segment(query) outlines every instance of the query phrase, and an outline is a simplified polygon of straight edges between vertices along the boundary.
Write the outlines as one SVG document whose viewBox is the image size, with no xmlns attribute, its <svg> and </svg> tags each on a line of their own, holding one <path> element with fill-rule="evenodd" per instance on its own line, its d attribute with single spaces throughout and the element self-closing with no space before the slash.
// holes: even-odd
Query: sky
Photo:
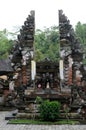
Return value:
<svg viewBox="0 0 86 130">
<path fill-rule="evenodd" d="M 78 21 L 81 21 L 81 23 L 86 23 L 86 0 L 0 0 L 0 30 L 7 28 L 9 30 L 15 29 L 15 27 L 20 26 L 22 26 L 24 22 L 30 13 L 31 10 L 35 10 L 35 20 L 36 28 L 39 29 L 43 29 L 45 27 L 49 27 L 54 25 L 58 25 L 58 10 L 61 9 L 63 10 L 65 15 L 67 16 L 70 21 L 70 22 L 74 27 Z"/>
</svg>

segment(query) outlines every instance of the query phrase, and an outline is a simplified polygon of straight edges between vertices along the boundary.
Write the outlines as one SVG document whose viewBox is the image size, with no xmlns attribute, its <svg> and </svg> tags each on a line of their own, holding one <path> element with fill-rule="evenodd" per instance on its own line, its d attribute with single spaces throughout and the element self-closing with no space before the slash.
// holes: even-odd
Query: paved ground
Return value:
<svg viewBox="0 0 86 130">
<path fill-rule="evenodd" d="M 6 123 L 9 122 L 4 119 L 5 118 L 5 114 L 6 116 L 8 112 L 0 112 L 0 130 L 86 130 L 86 125 L 50 125 L 52 126 L 44 125 L 12 125 Z"/>
</svg>

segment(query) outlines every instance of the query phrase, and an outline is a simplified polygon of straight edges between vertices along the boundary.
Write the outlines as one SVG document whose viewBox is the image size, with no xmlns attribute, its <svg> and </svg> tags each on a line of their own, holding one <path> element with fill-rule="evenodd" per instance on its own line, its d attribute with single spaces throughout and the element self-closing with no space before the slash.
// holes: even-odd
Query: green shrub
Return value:
<svg viewBox="0 0 86 130">
<path fill-rule="evenodd" d="M 47 100 L 48 101 L 45 101 L 40 105 L 39 110 L 41 119 L 47 121 L 56 121 L 58 119 L 60 112 L 59 113 L 60 107 L 60 103 L 57 101 L 51 101 L 51 102 Z"/>
<path fill-rule="evenodd" d="M 35 101 L 36 101 L 37 104 L 41 104 L 43 101 L 41 97 L 37 96 Z"/>
</svg>

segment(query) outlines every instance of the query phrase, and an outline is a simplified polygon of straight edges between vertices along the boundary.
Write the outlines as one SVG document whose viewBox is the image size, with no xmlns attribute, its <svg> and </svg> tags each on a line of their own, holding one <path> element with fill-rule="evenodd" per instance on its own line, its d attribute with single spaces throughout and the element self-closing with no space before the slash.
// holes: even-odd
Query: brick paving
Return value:
<svg viewBox="0 0 86 130">
<path fill-rule="evenodd" d="M 86 130 L 86 125 L 12 125 L 6 123 L 9 122 L 5 120 L 5 115 L 9 114 L 7 113 L 9 112 L 0 112 L 0 130 Z"/>
</svg>

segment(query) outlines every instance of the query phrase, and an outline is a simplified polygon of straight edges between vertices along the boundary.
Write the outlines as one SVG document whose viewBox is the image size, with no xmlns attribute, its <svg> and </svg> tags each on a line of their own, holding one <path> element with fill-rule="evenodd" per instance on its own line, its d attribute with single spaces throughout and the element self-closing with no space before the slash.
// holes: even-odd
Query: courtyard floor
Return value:
<svg viewBox="0 0 86 130">
<path fill-rule="evenodd" d="M 0 130 L 86 130 L 86 125 L 14 125 L 8 124 L 6 123 L 9 121 L 5 120 L 5 115 L 9 114 L 7 113 L 9 112 L 0 112 Z"/>
</svg>

